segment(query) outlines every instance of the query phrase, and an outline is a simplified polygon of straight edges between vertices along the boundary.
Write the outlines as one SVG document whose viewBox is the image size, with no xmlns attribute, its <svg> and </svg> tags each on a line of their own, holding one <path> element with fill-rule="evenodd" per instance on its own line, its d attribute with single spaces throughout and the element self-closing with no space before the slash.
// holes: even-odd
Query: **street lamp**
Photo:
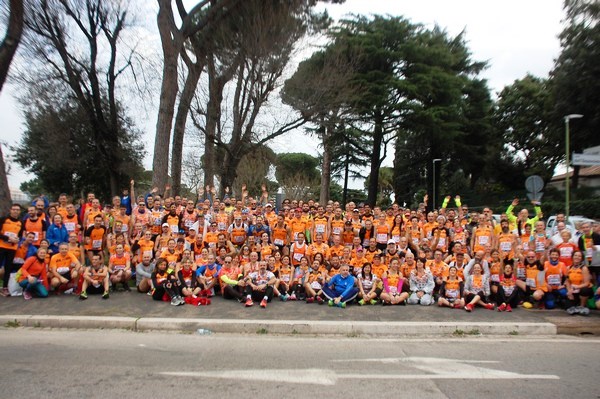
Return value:
<svg viewBox="0 0 600 399">
<path fill-rule="evenodd" d="M 436 208 L 436 162 L 441 162 L 441 159 L 433 159 L 432 163 L 433 169 L 432 173 L 433 175 L 433 195 L 432 204 L 433 208 L 431 209 L 435 210 Z"/>
<path fill-rule="evenodd" d="M 565 191 L 565 217 L 568 218 L 570 210 L 570 186 L 569 175 L 570 153 L 570 142 L 569 121 L 572 119 L 579 119 L 584 116 L 581 114 L 569 114 L 564 117 L 565 125 L 565 142 L 566 164 L 566 176 L 565 180 L 566 184 Z"/>
</svg>

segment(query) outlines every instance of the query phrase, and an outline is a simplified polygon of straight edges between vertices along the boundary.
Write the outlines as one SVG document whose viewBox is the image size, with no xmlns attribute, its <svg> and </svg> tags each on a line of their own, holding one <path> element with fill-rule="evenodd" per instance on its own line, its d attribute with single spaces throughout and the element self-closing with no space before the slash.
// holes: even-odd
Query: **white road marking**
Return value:
<svg viewBox="0 0 600 399">
<path fill-rule="evenodd" d="M 279 382 L 320 385 L 335 385 L 338 377 L 335 372 L 330 370 L 314 369 L 285 370 L 285 369 L 250 369 L 246 370 L 232 370 L 216 371 L 194 372 L 161 372 L 162 375 L 187 377 L 219 378 L 237 380 L 259 381 L 270 382 Z"/>
<path fill-rule="evenodd" d="M 339 362 L 378 362 L 392 364 L 406 364 L 410 367 L 427 372 L 428 374 L 338 374 L 334 370 L 316 369 L 302 369 L 292 370 L 270 369 L 226 370 L 222 371 L 176 372 L 161 372 L 160 374 L 169 376 L 219 378 L 239 380 L 277 382 L 322 385 L 334 385 L 340 379 L 354 379 L 403 380 L 415 379 L 424 380 L 455 379 L 474 379 L 478 380 L 499 379 L 535 379 L 558 380 L 560 376 L 539 374 L 521 374 L 508 371 L 485 368 L 472 364 L 481 364 L 500 363 L 495 361 L 470 361 L 455 359 L 420 357 L 408 357 L 404 358 L 360 359 L 333 360 Z"/>
</svg>

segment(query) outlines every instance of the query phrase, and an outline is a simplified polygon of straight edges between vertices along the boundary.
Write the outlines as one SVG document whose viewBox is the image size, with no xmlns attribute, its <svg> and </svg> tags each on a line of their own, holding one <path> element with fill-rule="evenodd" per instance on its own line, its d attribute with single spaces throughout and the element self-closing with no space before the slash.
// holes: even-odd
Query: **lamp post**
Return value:
<svg viewBox="0 0 600 399">
<path fill-rule="evenodd" d="M 584 116 L 581 114 L 569 114 L 564 117 L 565 125 L 565 143 L 566 165 L 566 174 L 565 180 L 566 184 L 565 191 L 565 217 L 568 218 L 570 210 L 570 182 L 569 175 L 570 153 L 570 142 L 569 121 L 572 119 L 579 119 Z"/>
<path fill-rule="evenodd" d="M 436 208 L 436 162 L 441 162 L 441 159 L 433 159 L 432 164 L 433 185 L 433 189 L 432 191 L 433 195 L 432 204 L 432 209 L 435 210 Z"/>
</svg>

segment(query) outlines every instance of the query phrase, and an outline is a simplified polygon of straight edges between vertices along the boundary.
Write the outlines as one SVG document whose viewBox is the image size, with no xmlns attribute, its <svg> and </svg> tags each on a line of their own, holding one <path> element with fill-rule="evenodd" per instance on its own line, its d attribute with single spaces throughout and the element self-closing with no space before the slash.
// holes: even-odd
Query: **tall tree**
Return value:
<svg viewBox="0 0 600 399">
<path fill-rule="evenodd" d="M 495 123 L 502 133 L 504 143 L 503 156 L 520 170 L 521 180 L 528 175 L 538 174 L 547 180 L 551 177 L 554 169 L 562 157 L 560 141 L 550 123 L 551 97 L 547 80 L 528 75 L 524 78 L 516 81 L 511 85 L 504 88 L 499 95 L 495 117 Z M 512 179 L 517 180 L 516 175 Z"/>
<path fill-rule="evenodd" d="M 354 69 L 355 58 L 345 49 L 332 43 L 323 50 L 315 52 L 309 59 L 301 62 L 293 76 L 286 81 L 282 93 L 282 100 L 296 109 L 301 114 L 310 119 L 317 127 L 308 131 L 320 138 L 323 152 L 321 163 L 322 178 L 319 203 L 328 203 L 334 162 L 336 158 L 334 153 L 344 141 L 344 133 L 343 122 L 350 110 L 348 99 L 357 95 L 359 88 L 348 84 L 355 73 Z"/>
<path fill-rule="evenodd" d="M 122 35 L 129 23 L 127 7 L 120 1 L 94 0 L 29 0 L 25 21 L 27 34 L 23 44 L 27 68 L 22 69 L 18 78 L 34 91 L 44 79 L 54 83 L 49 88 L 65 92 L 77 105 L 73 107 L 84 112 L 95 147 L 95 153 L 79 156 L 97 156 L 96 161 L 107 170 L 111 195 L 119 195 L 119 175 L 123 169 L 121 153 L 124 139 L 122 126 L 123 110 L 119 103 L 117 91 L 121 77 L 132 68 L 135 57 L 133 49 L 121 54 Z M 26 104 L 30 101 L 24 98 Z"/>
<path fill-rule="evenodd" d="M 213 170 L 219 169 L 221 190 L 232 185 L 236 178 L 236 171 L 243 156 L 276 137 L 302 125 L 306 119 L 302 116 L 291 118 L 284 122 L 268 123 L 261 121 L 261 111 L 268 105 L 271 94 L 279 87 L 282 74 L 290 58 L 296 42 L 321 19 L 313 14 L 314 0 L 298 0 L 282 2 L 273 0 L 266 1 L 248 0 L 233 13 L 225 26 L 229 29 L 228 40 L 220 50 L 214 52 L 207 65 L 209 83 L 208 98 L 201 102 L 194 115 L 195 125 L 205 134 L 205 181 L 210 182 Z M 215 151 L 211 148 L 214 143 Z"/>
<path fill-rule="evenodd" d="M 0 45 L 0 92 L 1 92 L 5 81 L 8 75 L 9 69 L 21 39 L 23 30 L 24 16 L 24 11 L 23 0 L 9 0 L 9 15 L 6 33 Z M 0 144 L 0 214 L 4 215 L 8 213 L 11 203 L 10 189 L 9 189 L 2 149 Z"/>
<path fill-rule="evenodd" d="M 585 148 L 600 145 L 600 102 L 597 97 L 600 90 L 600 6 L 597 1 L 587 0 L 565 0 L 565 8 L 567 15 L 567 25 L 560 35 L 561 47 L 561 53 L 555 63 L 554 69 L 551 73 L 551 83 L 553 90 L 555 104 L 552 122 L 556 130 L 564 131 L 564 116 L 571 114 L 583 114 L 584 118 L 571 121 L 571 151 L 581 153 Z M 577 188 L 580 166 L 574 166 L 572 185 Z M 560 135 L 556 138 L 564 149 L 564 135 Z"/>
<path fill-rule="evenodd" d="M 185 7 L 182 0 L 175 0 L 175 5 L 177 9 L 177 17 L 182 21 L 178 24 L 173 8 L 173 0 L 157 0 L 159 7 L 157 18 L 157 23 L 160 36 L 163 54 L 163 70 L 160 99 L 155 139 L 153 162 L 153 185 L 161 188 L 166 186 L 168 178 L 170 140 L 176 101 L 179 89 L 178 82 L 178 63 L 181 53 L 186 50 L 185 45 L 191 37 L 212 25 L 217 23 L 241 2 L 241 0 L 204 0 L 200 1 L 188 11 Z"/>
<path fill-rule="evenodd" d="M 131 178 L 136 178 L 142 171 L 141 161 L 144 154 L 139 132 L 135 130 L 131 122 L 123 116 L 118 119 L 118 135 L 120 139 L 119 145 L 112 149 L 114 156 L 119 158 L 119 169 L 109 170 L 104 160 L 96 156 L 98 151 L 94 135 L 94 128 L 87 117 L 87 112 L 81 104 L 63 95 L 45 96 L 43 85 L 31 91 L 30 99 L 35 99 L 26 106 L 25 119 L 25 130 L 18 146 L 14 148 L 15 162 L 36 176 L 36 186 L 43 189 L 44 193 L 57 197 L 62 192 L 77 195 L 82 192 L 94 191 L 99 198 L 107 200 L 111 189 L 111 175 L 116 176 L 117 182 L 121 187 L 127 187 Z"/>
<path fill-rule="evenodd" d="M 275 174 L 277 180 L 279 184 L 288 198 L 303 199 L 309 199 L 309 194 L 313 194 L 318 187 L 320 174 L 317 168 L 319 161 L 317 158 L 305 153 L 285 153 L 277 155 L 277 164 Z"/>
</svg>

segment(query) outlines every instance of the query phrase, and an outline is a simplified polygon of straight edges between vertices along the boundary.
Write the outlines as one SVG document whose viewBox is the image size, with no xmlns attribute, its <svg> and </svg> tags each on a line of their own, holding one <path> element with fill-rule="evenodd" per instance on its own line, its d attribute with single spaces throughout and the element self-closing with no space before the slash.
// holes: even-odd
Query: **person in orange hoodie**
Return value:
<svg viewBox="0 0 600 399">
<path fill-rule="evenodd" d="M 48 288 L 47 271 L 45 262 L 47 251 L 45 248 L 40 248 L 35 256 L 32 256 L 27 259 L 20 270 L 20 276 L 18 280 L 19 285 L 23 288 L 23 296 L 26 301 L 32 299 L 32 293 L 39 297 L 44 298 L 48 296 Z"/>
</svg>

